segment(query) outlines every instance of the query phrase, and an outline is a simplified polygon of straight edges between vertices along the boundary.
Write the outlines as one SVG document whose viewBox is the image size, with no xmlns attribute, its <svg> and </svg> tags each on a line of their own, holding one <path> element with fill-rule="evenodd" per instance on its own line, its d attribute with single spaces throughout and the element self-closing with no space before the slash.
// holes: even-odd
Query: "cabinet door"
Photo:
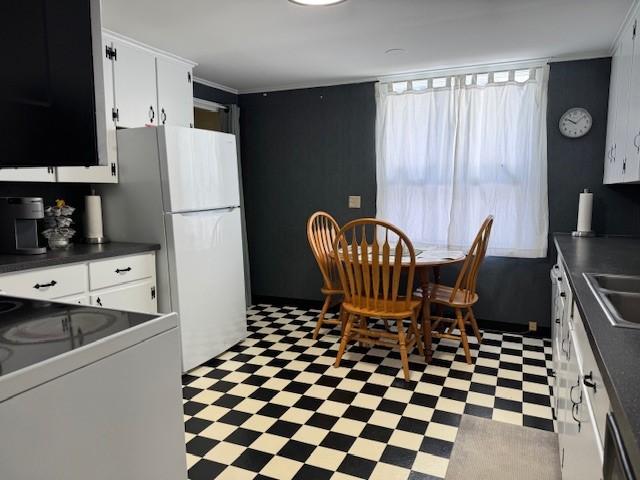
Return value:
<svg viewBox="0 0 640 480">
<path fill-rule="evenodd" d="M 616 182 L 615 175 L 614 157 L 615 141 L 615 135 L 617 108 L 618 105 L 617 98 L 619 94 L 619 82 L 618 78 L 620 73 L 620 59 L 617 49 L 612 59 L 611 68 L 609 98 L 607 124 L 606 144 L 604 166 L 604 175 L 603 184 L 611 184 Z"/>
<path fill-rule="evenodd" d="M 58 301 L 62 302 L 73 303 L 83 305 L 90 305 L 90 299 L 88 295 L 82 295 L 74 296 L 58 298 L 55 300 Z"/>
<path fill-rule="evenodd" d="M 135 311 L 149 313 L 156 313 L 157 309 L 156 286 L 153 281 L 149 280 L 124 285 L 120 287 L 91 294 L 91 305 L 128 311 Z"/>
<path fill-rule="evenodd" d="M 627 159 L 625 171 L 625 182 L 635 182 L 640 181 L 640 90 L 638 87 L 640 84 L 640 41 L 636 41 L 638 24 L 637 18 L 632 24 L 631 32 L 627 32 L 627 38 L 630 34 L 633 39 L 633 53 L 631 65 L 631 74 L 629 107 L 628 130 L 626 130 L 628 146 Z"/>
<path fill-rule="evenodd" d="M 116 133 L 116 124 L 112 114 L 115 107 L 114 84 L 114 79 L 113 75 L 114 71 L 113 60 L 106 55 L 107 49 L 113 48 L 113 41 L 108 37 L 104 37 L 102 50 L 105 100 L 105 110 L 107 154 L 108 163 L 103 165 L 84 167 L 60 167 L 56 168 L 56 178 L 58 182 L 73 183 L 117 183 L 118 179 Z"/>
<path fill-rule="evenodd" d="M 192 68 L 188 65 L 181 62 L 162 57 L 156 58 L 157 70 L 157 77 L 159 120 L 160 124 L 189 127 L 193 127 L 193 99 Z"/>
<path fill-rule="evenodd" d="M 633 55 L 633 25 L 630 25 L 623 33 L 620 42 L 613 59 L 613 67 L 616 71 L 616 95 L 615 99 L 616 105 L 615 123 L 613 127 L 613 137 L 612 166 L 613 170 L 611 175 L 612 183 L 620 183 L 625 181 L 625 177 L 627 157 L 630 152 L 629 147 L 631 143 L 628 138 L 629 104 L 631 97 L 630 91 Z"/>
<path fill-rule="evenodd" d="M 0 181 L 19 182 L 55 182 L 56 180 L 55 167 L 29 167 L 27 168 L 4 168 L 0 169 Z"/>
<path fill-rule="evenodd" d="M 158 116 L 157 111 L 156 76 L 155 55 L 151 52 L 114 37 L 113 44 L 116 51 L 116 56 L 113 66 L 114 71 L 115 101 L 117 116 L 116 123 L 118 127 L 134 128 L 149 125 L 157 125 Z"/>
</svg>

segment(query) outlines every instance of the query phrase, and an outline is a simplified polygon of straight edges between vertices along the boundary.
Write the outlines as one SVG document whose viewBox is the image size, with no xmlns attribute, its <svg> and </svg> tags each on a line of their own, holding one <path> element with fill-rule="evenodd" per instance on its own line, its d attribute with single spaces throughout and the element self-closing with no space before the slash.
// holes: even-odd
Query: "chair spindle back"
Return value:
<svg viewBox="0 0 640 480">
<path fill-rule="evenodd" d="M 409 308 L 412 295 L 415 266 L 415 253 L 413 245 L 404 232 L 389 223 L 371 218 L 353 220 L 342 227 L 333 243 L 334 257 L 339 259 L 338 270 L 346 301 L 357 307 L 391 312 L 398 309 L 399 304 L 403 310 Z M 407 265 L 407 282 L 403 302 L 396 303 L 399 298 L 403 258 Z"/>
<path fill-rule="evenodd" d="M 470 301 L 476 292 L 477 280 L 479 269 L 484 259 L 487 249 L 494 218 L 490 214 L 484 221 L 477 234 L 470 248 L 464 263 L 459 273 L 453 290 L 450 299 L 453 303 L 456 295 L 459 290 L 464 290 L 464 301 Z"/>
<path fill-rule="evenodd" d="M 318 211 L 311 215 L 307 223 L 307 235 L 310 247 L 316 260 L 322 275 L 325 288 L 329 290 L 335 290 L 339 289 L 339 279 L 335 261 L 332 256 L 333 248 L 333 242 L 340 228 L 335 219 L 329 214 L 322 211 Z"/>
</svg>

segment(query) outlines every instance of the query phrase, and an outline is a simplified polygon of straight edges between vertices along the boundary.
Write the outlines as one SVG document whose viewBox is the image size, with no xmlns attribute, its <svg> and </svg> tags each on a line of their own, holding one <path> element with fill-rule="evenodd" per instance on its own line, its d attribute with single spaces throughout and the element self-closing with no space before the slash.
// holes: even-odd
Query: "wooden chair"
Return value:
<svg viewBox="0 0 640 480">
<path fill-rule="evenodd" d="M 335 260 L 332 256 L 333 246 L 333 242 L 340 228 L 338 224 L 334 218 L 326 212 L 318 211 L 311 216 L 307 223 L 307 235 L 310 246 L 323 278 L 323 285 L 320 292 L 326 297 L 313 334 L 314 341 L 317 338 L 319 331 L 323 324 L 337 325 L 341 320 L 325 318 L 327 312 L 331 305 L 331 301 L 333 297 L 343 294 L 339 281 Z"/>
<path fill-rule="evenodd" d="M 472 244 L 455 283 L 454 287 L 435 284 L 430 285 L 428 293 L 427 303 L 423 317 L 422 331 L 425 336 L 430 333 L 427 329 L 431 319 L 435 320 L 431 326 L 433 338 L 446 338 L 460 340 L 463 346 L 467 363 L 472 363 L 468 340 L 465 327 L 470 324 L 479 344 L 483 340 L 471 307 L 479 300 L 476 291 L 477 277 L 480 266 L 485 256 L 494 217 L 488 216 L 483 223 Z M 455 319 L 442 316 L 430 316 L 429 307 L 432 303 L 455 310 Z M 443 332 L 436 331 L 441 323 L 449 323 L 448 328 Z M 451 332 L 456 326 L 460 331 L 460 335 L 455 335 Z M 463 310 L 467 311 L 463 317 Z"/>
<path fill-rule="evenodd" d="M 412 291 L 415 268 L 415 253 L 412 243 L 404 233 L 391 224 L 375 219 L 359 219 L 347 223 L 339 232 L 333 243 L 334 257 L 341 260 L 337 262 L 339 275 L 344 293 L 344 300 L 342 305 L 345 322 L 343 333 L 335 364 L 338 367 L 349 341 L 353 340 L 363 344 L 393 347 L 399 346 L 405 380 L 409 380 L 408 350 L 417 344 L 420 353 L 424 354 L 417 322 L 422 300 L 412 296 Z M 367 320 L 372 317 L 396 322 L 396 331 L 369 328 Z M 406 291 L 404 296 L 399 296 L 401 275 L 403 268 L 407 273 Z M 410 319 L 410 324 L 405 331 L 404 319 Z M 402 267 L 403 255 L 406 264 Z"/>
</svg>

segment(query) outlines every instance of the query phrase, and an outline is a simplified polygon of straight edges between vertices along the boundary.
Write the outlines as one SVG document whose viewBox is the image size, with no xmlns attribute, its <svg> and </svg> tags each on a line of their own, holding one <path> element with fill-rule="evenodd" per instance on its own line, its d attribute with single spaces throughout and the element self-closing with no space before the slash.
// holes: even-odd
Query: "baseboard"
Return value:
<svg viewBox="0 0 640 480">
<path fill-rule="evenodd" d="M 478 319 L 478 324 L 482 330 L 501 333 L 512 333 L 535 338 L 550 338 L 550 327 L 542 327 L 538 326 L 537 332 L 528 332 L 528 324 L 524 324 L 501 322 L 489 320 Z M 289 306 L 304 309 L 321 309 L 323 302 L 320 300 L 309 300 L 272 296 L 252 295 L 252 302 L 254 305 L 261 304 L 266 304 L 280 306 Z M 338 305 L 335 305 L 329 310 L 335 312 L 338 310 Z"/>
</svg>

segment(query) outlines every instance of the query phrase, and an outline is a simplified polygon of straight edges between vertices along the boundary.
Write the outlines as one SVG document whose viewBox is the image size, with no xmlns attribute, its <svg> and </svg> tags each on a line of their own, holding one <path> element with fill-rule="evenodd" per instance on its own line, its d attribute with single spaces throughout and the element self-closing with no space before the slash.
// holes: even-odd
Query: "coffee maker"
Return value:
<svg viewBox="0 0 640 480">
<path fill-rule="evenodd" d="M 38 246 L 38 229 L 37 220 L 44 218 L 44 208 L 43 199 L 38 197 L 0 197 L 0 253 L 11 254 L 23 254 L 28 255 L 46 253 L 46 247 Z"/>
</svg>

